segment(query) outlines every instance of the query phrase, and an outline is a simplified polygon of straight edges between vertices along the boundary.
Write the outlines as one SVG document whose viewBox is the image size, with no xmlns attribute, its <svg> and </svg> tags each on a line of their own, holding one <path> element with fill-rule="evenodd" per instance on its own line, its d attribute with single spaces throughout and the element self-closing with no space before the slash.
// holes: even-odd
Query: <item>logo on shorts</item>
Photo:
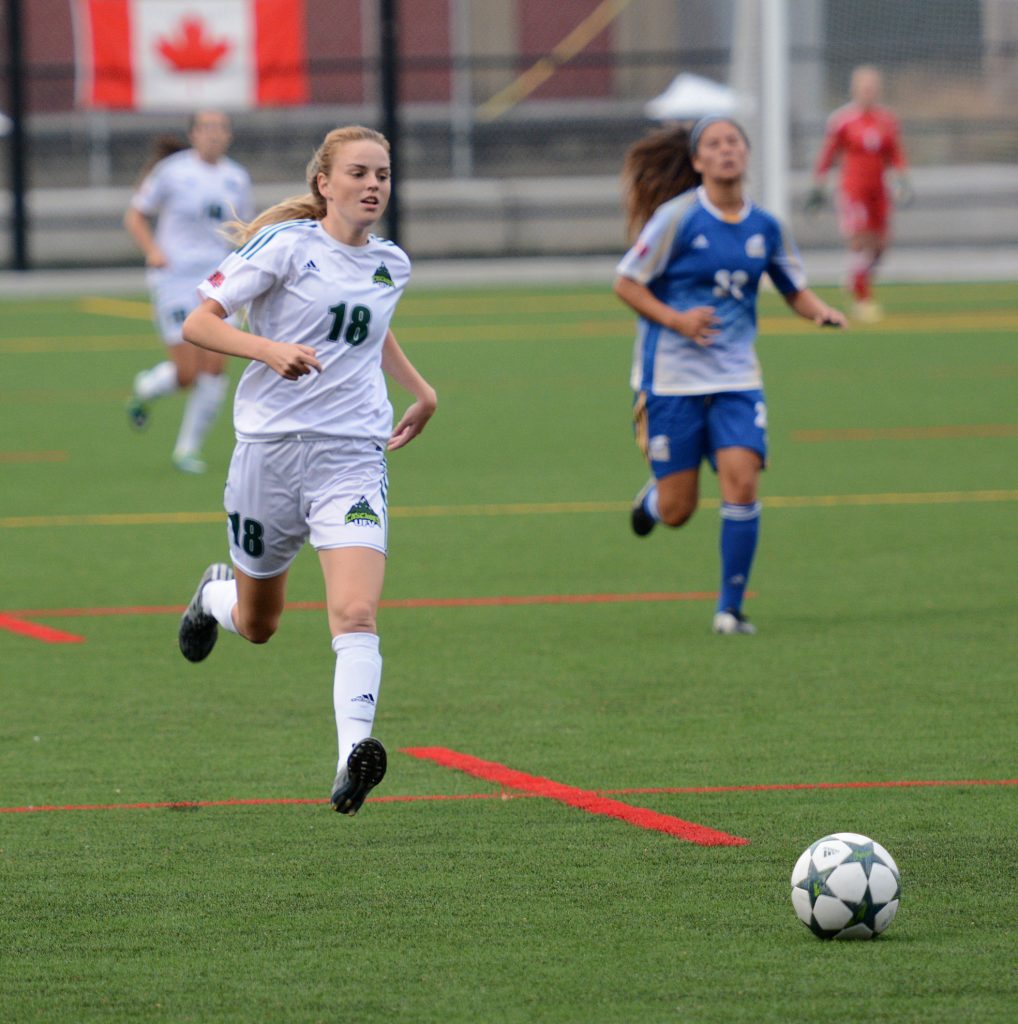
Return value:
<svg viewBox="0 0 1018 1024">
<path fill-rule="evenodd" d="M 670 460 L 670 441 L 668 435 L 656 435 L 649 439 L 648 454 L 651 461 L 657 461 L 662 462 Z"/>
<path fill-rule="evenodd" d="M 354 524 L 362 526 L 380 526 L 380 518 L 371 507 L 366 498 L 363 495 L 362 498 L 350 508 L 346 514 L 345 519 L 346 524 Z"/>
<path fill-rule="evenodd" d="M 384 263 L 380 263 L 379 267 L 377 268 L 372 277 L 372 283 L 376 283 L 391 287 L 395 287 L 394 281 Z"/>
<path fill-rule="evenodd" d="M 207 280 L 214 287 L 219 287 L 225 279 L 225 275 L 220 271 L 217 270 L 210 275 Z"/>
<path fill-rule="evenodd" d="M 301 268 L 301 272 L 320 272 L 320 269 L 313 259 L 309 259 Z"/>
</svg>

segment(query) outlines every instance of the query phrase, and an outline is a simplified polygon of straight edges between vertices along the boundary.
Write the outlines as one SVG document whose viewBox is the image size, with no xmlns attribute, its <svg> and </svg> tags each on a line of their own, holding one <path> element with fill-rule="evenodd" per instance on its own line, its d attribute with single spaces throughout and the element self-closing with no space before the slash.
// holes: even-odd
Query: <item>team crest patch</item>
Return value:
<svg viewBox="0 0 1018 1024">
<path fill-rule="evenodd" d="M 353 505 L 346 514 L 345 519 L 345 524 L 354 524 L 364 526 L 380 526 L 380 518 L 371 507 L 366 498 L 363 495 L 360 500 Z"/>
<path fill-rule="evenodd" d="M 763 258 L 766 254 L 765 240 L 762 234 L 754 234 L 748 238 L 745 244 L 746 255 L 751 258 Z"/>
<path fill-rule="evenodd" d="M 217 270 L 210 275 L 207 280 L 214 287 L 219 287 L 225 279 L 225 275 L 220 271 Z"/>
<path fill-rule="evenodd" d="M 663 462 L 670 460 L 670 440 L 668 435 L 656 435 L 649 439 L 648 454 L 651 461 Z"/>
<path fill-rule="evenodd" d="M 394 281 L 384 263 L 381 263 L 372 276 L 372 283 L 376 283 L 391 287 L 395 287 Z"/>
</svg>

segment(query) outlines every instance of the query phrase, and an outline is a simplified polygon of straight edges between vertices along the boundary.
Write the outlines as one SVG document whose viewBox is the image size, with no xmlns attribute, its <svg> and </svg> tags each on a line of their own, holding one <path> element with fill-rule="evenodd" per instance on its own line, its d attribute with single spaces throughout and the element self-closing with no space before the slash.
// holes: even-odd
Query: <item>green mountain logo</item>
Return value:
<svg viewBox="0 0 1018 1024">
<path fill-rule="evenodd" d="M 380 518 L 371 507 L 366 498 L 362 496 L 362 498 L 351 507 L 346 514 L 345 519 L 345 523 L 369 526 L 380 526 Z"/>
<path fill-rule="evenodd" d="M 372 276 L 372 283 L 376 283 L 391 287 L 396 287 L 387 268 L 384 263 L 381 263 Z"/>
</svg>

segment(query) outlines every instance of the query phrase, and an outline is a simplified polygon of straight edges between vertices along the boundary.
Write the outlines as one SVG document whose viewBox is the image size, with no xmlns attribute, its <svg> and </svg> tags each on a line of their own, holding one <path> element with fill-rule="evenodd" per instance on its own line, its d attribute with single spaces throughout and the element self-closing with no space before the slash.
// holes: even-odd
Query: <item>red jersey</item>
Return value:
<svg viewBox="0 0 1018 1024">
<path fill-rule="evenodd" d="M 887 110 L 878 106 L 865 110 L 852 102 L 834 111 L 829 117 L 823 145 L 817 159 L 814 173 L 816 177 L 824 176 L 840 155 L 842 165 L 841 176 L 842 191 L 854 194 L 883 192 L 883 174 L 889 166 L 900 172 L 905 170 L 906 162 L 900 141 L 899 121 Z"/>
</svg>

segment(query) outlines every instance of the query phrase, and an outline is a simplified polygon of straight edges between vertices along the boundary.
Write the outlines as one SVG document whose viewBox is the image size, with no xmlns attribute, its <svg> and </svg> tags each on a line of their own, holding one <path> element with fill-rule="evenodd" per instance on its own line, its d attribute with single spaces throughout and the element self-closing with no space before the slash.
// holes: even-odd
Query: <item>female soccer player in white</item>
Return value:
<svg viewBox="0 0 1018 1024">
<path fill-rule="evenodd" d="M 845 326 L 845 317 L 810 291 L 795 246 L 775 218 L 748 200 L 744 188 L 750 146 L 742 129 L 728 117 L 703 117 L 689 132 L 681 127 L 664 129 L 635 144 L 628 152 L 623 173 L 630 230 L 639 237 L 618 265 L 614 292 L 639 315 L 631 378 L 637 439 L 654 475 L 634 501 L 630 522 L 636 535 L 647 535 L 659 521 L 676 528 L 689 520 L 697 507 L 700 465 L 705 457 L 717 471 L 721 495 L 721 587 L 713 624 L 714 633 L 749 634 L 756 632 L 741 611 L 759 531 L 758 479 L 766 460 L 766 409 L 759 364 L 755 355 L 757 287 L 765 271 L 793 311 L 818 325 Z"/>
<path fill-rule="evenodd" d="M 225 493 L 232 568 L 220 563 L 208 567 L 180 623 L 179 644 L 186 659 L 199 662 L 211 652 L 220 625 L 256 644 L 269 641 L 283 612 L 288 568 L 307 538 L 317 551 L 325 582 L 329 625 L 335 654 L 334 697 L 340 759 L 330 801 L 337 812 L 354 815 L 386 770 L 386 750 L 371 734 L 382 669 L 376 620 L 384 576 L 388 527 L 386 452 L 402 447 L 421 432 L 436 409 L 436 394 L 401 351 L 388 325 L 411 272 L 408 256 L 398 247 L 369 233 L 385 210 L 391 190 L 388 142 L 372 129 L 355 126 L 330 131 L 308 165 L 309 193 L 278 203 L 238 231 L 241 244 L 199 288 L 203 301 L 184 323 L 184 338 L 204 348 L 253 360 L 243 372 L 235 394 L 234 419 L 237 440 Z M 387 374 L 415 398 L 395 428 L 383 374 Z M 225 318 L 247 305 L 251 334 L 232 327 Z"/>
<path fill-rule="evenodd" d="M 185 344 L 180 331 L 185 318 L 197 304 L 196 287 L 232 248 L 221 230 L 228 219 L 249 219 L 254 213 L 249 172 L 225 155 L 231 140 L 230 122 L 224 113 L 204 109 L 192 115 L 188 136 L 191 145 L 158 161 L 144 177 L 124 217 L 124 225 L 144 255 L 157 328 L 171 358 L 137 374 L 127 409 L 130 422 L 139 430 L 147 425 L 152 401 L 183 388 L 191 388 L 171 460 L 183 472 L 200 473 L 206 468 L 200 457 L 201 448 L 223 402 L 228 385 L 224 356 Z"/>
</svg>

